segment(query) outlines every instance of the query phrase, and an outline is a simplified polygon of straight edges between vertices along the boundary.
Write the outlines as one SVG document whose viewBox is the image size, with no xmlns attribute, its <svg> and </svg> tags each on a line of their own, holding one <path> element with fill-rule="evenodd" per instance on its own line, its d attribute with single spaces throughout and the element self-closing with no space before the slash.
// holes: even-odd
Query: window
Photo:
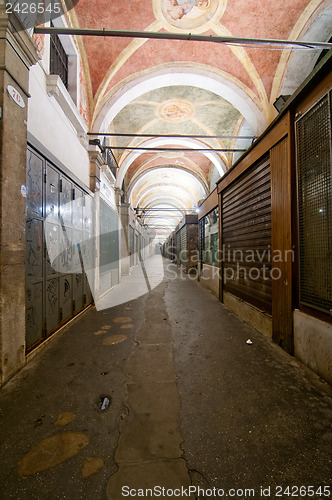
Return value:
<svg viewBox="0 0 332 500">
<path fill-rule="evenodd" d="M 56 34 L 52 34 L 50 38 L 51 39 L 50 48 L 50 74 L 59 75 L 67 90 L 68 90 L 68 56 L 65 51 L 60 40 L 59 36 Z"/>
<path fill-rule="evenodd" d="M 58 103 L 69 120 L 77 131 L 79 136 L 86 133 L 86 126 L 79 110 L 79 106 L 80 100 L 79 96 L 80 84 L 80 76 L 78 68 L 79 62 L 79 55 L 71 37 L 52 34 L 49 37 L 49 51 L 50 55 L 49 64 L 49 73 L 46 78 L 46 90 L 49 96 L 52 96 Z M 64 27 L 61 23 L 61 17 L 53 20 L 51 27 Z"/>
<path fill-rule="evenodd" d="M 116 178 L 118 165 L 117 164 L 116 160 L 111 150 L 105 146 L 108 146 L 107 142 L 106 137 L 104 137 L 102 145 L 105 149 L 103 149 L 102 155 L 105 162 L 108 166 L 114 177 Z"/>
<path fill-rule="evenodd" d="M 206 264 L 214 266 L 219 266 L 218 258 L 219 254 L 219 217 L 218 208 L 216 208 L 208 214 L 202 219 L 200 221 L 200 258 L 201 264 Z"/>
</svg>

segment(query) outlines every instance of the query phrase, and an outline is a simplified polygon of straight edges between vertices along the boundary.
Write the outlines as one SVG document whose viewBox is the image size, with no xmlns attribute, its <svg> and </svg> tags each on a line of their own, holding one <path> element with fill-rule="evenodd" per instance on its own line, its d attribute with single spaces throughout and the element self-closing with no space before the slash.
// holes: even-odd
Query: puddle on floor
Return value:
<svg viewBox="0 0 332 500">
<path fill-rule="evenodd" d="M 87 478 L 93 475 L 98 473 L 104 466 L 104 462 L 102 459 L 98 458 L 88 458 L 84 464 L 82 471 L 82 476 L 83 478 Z"/>
<path fill-rule="evenodd" d="M 132 318 L 130 317 L 118 317 L 113 320 L 116 324 L 117 323 L 121 324 L 128 323 L 132 322 Z"/>
<path fill-rule="evenodd" d="M 101 327 L 101 330 L 94 332 L 94 336 L 95 335 L 97 336 L 105 333 L 112 328 L 111 325 L 105 325 Z"/>
<path fill-rule="evenodd" d="M 124 335 L 114 335 L 112 336 L 107 338 L 103 340 L 103 345 L 115 345 L 124 342 L 128 337 Z"/>
<path fill-rule="evenodd" d="M 70 423 L 75 420 L 76 416 L 74 413 L 67 412 L 59 415 L 56 424 L 58 426 L 64 426 Z"/>
<path fill-rule="evenodd" d="M 90 441 L 89 435 L 85 433 L 75 432 L 63 432 L 48 438 L 42 441 L 32 448 L 28 454 L 19 462 L 18 471 L 19 475 L 23 477 L 33 475 L 39 472 L 50 469 L 79 453 L 82 449 L 88 445 Z"/>
</svg>

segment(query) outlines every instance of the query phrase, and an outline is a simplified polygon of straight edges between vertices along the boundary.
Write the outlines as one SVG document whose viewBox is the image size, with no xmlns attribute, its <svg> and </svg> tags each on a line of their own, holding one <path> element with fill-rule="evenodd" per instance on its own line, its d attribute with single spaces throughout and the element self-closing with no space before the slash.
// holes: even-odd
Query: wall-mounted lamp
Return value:
<svg viewBox="0 0 332 500">
<path fill-rule="evenodd" d="M 280 95 L 275 101 L 273 104 L 273 105 L 278 112 L 279 113 L 280 113 L 282 108 L 291 95 Z"/>
<path fill-rule="evenodd" d="M 100 140 L 98 139 L 90 139 L 89 141 L 89 145 L 100 146 Z"/>
</svg>

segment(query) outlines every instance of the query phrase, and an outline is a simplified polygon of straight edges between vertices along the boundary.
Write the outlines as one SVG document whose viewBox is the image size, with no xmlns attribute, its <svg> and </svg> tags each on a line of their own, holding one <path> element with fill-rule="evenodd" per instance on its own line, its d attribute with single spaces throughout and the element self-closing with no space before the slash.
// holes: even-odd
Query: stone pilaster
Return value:
<svg viewBox="0 0 332 500">
<path fill-rule="evenodd" d="M 127 203 L 123 203 L 119 208 L 119 213 L 121 226 L 120 239 L 120 257 L 121 267 L 120 271 L 121 275 L 128 275 L 130 267 L 130 260 L 129 237 L 129 232 L 130 210 L 130 205 Z"/>
<path fill-rule="evenodd" d="M 94 285 L 92 291 L 95 303 L 98 302 L 100 295 L 99 291 L 100 287 L 99 259 L 100 257 L 100 187 L 101 169 L 104 164 L 104 160 L 98 148 L 94 149 L 89 151 L 90 169 L 90 188 L 94 193 L 93 226 L 93 241 L 94 245 L 93 249 L 94 255 Z"/>
<path fill-rule="evenodd" d="M 121 199 L 122 201 L 123 192 L 120 188 L 116 187 L 114 188 L 115 198 L 116 205 L 118 209 L 118 212 L 120 207 L 122 203 Z M 127 203 L 123 204 L 126 205 L 126 204 Z"/>
<path fill-rule="evenodd" d="M 20 22 L 15 16 L 6 14 L 4 3 L 0 0 L 0 159 L 0 320 L 0 383 L 3 384 L 25 364 L 25 223 L 25 209 L 26 203 L 25 194 L 26 172 L 27 124 L 27 116 L 29 76 L 29 68 L 38 61 L 38 56 L 31 39 L 25 31 L 17 31 L 21 27 Z"/>
<path fill-rule="evenodd" d="M 91 150 L 87 153 L 89 153 L 90 167 L 90 187 L 91 191 L 96 192 L 94 191 L 99 191 L 100 185 L 100 178 L 101 168 L 104 163 L 104 160 L 99 150 L 95 149 L 96 150 Z"/>
</svg>

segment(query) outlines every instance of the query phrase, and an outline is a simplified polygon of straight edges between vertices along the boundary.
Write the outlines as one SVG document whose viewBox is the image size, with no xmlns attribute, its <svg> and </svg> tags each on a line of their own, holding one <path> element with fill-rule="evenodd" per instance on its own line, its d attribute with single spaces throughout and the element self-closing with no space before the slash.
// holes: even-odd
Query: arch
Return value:
<svg viewBox="0 0 332 500">
<path fill-rule="evenodd" d="M 177 202 L 177 207 L 184 209 L 191 209 L 187 206 L 188 204 L 182 198 L 171 192 L 165 191 L 162 193 L 156 193 L 155 191 L 151 191 L 147 193 L 143 193 L 137 201 L 137 206 L 143 208 L 147 208 L 149 203 L 151 204 L 151 202 L 159 203 L 168 199 Z M 191 199 L 188 197 L 188 201 Z M 140 205 L 143 203 L 143 206 Z"/>
<path fill-rule="evenodd" d="M 117 177 L 116 183 L 116 187 L 121 187 L 126 173 L 132 162 L 138 158 L 142 153 L 137 151 L 133 151 L 128 154 L 121 164 L 120 160 L 120 166 Z M 202 148 L 206 148 L 206 145 L 200 141 L 196 139 L 180 138 L 172 138 L 172 145 L 177 146 L 181 146 L 187 148 L 197 149 Z M 210 151 L 200 153 L 205 156 L 214 164 L 221 176 L 223 176 L 226 170 L 225 165 L 217 153 L 212 151 Z M 161 147 L 170 144 L 170 139 L 166 138 L 153 138 L 155 139 L 150 139 L 141 144 L 142 147 Z"/>
<path fill-rule="evenodd" d="M 201 181 L 190 173 L 180 169 L 169 169 L 161 168 L 159 169 L 151 169 L 147 172 L 143 172 L 142 174 L 131 187 L 131 190 L 128 198 L 131 203 L 135 200 L 140 200 L 144 195 L 153 191 L 159 196 L 163 193 L 168 192 L 171 190 L 173 194 L 183 193 L 184 196 L 193 203 L 194 203 L 203 198 L 207 195 L 207 190 Z"/>
<path fill-rule="evenodd" d="M 274 87 L 271 97 L 273 101 L 280 95 L 285 95 L 292 94 L 303 82 L 313 69 L 318 58 L 319 58 L 321 51 L 313 50 L 294 50 L 289 56 L 289 51 L 285 51 L 282 56 L 280 64 L 285 66 L 280 85 Z M 311 41 L 323 41 L 328 42 L 331 35 L 331 29 L 332 7 L 330 0 L 326 0 L 313 12 L 311 11 L 316 8 L 317 0 L 311 1 L 312 10 L 306 9 L 303 18 L 299 18 L 298 25 L 294 27 L 293 31 L 301 30 L 290 37 Z"/>
<path fill-rule="evenodd" d="M 183 190 L 183 198 L 179 197 L 182 195 L 177 195 L 173 194 L 171 189 L 156 193 L 154 187 L 153 187 L 148 190 L 140 194 L 137 200 L 136 205 L 142 208 L 146 208 L 147 199 L 151 204 L 151 201 L 155 201 L 157 203 L 162 199 L 166 199 L 166 197 L 171 196 L 173 200 L 182 201 L 183 199 L 183 205 L 181 208 L 185 209 L 187 208 L 189 209 L 196 204 L 189 192 Z"/>
<path fill-rule="evenodd" d="M 199 182 L 200 182 L 205 192 L 206 197 L 209 193 L 209 189 L 205 180 L 197 172 L 190 170 L 190 168 L 183 165 L 171 164 L 164 165 L 162 164 L 158 166 L 146 167 L 144 165 L 140 168 L 138 170 L 135 174 L 131 180 L 127 190 L 128 195 L 128 199 L 130 199 L 131 195 L 136 183 L 140 181 L 140 180 L 144 175 L 149 173 L 155 170 L 164 169 L 173 169 L 182 170 L 192 176 Z"/>
<path fill-rule="evenodd" d="M 148 200 L 145 206 L 139 208 L 147 208 L 145 209 L 152 208 L 151 202 L 152 203 L 156 204 L 154 206 L 157 204 L 162 204 L 164 205 L 168 203 L 173 204 L 174 208 L 179 208 L 180 210 L 184 210 L 188 208 L 183 201 L 183 200 L 173 195 L 165 197 L 161 197 L 160 195 L 153 198 L 152 199 L 150 194 L 150 200 Z"/>
<path fill-rule="evenodd" d="M 156 218 L 152 219 L 152 214 L 144 218 L 144 224 L 148 225 L 149 227 L 153 227 L 154 222 L 155 223 L 159 224 L 161 222 L 170 226 L 171 227 L 176 227 L 177 223 L 178 225 L 183 216 L 179 216 L 165 213 L 160 215 Z"/>
<path fill-rule="evenodd" d="M 258 104 L 259 100 L 255 94 L 241 82 L 232 77 L 225 72 L 218 71 L 212 71 L 211 68 L 193 64 L 191 66 L 175 65 L 173 64 L 167 67 L 157 68 L 152 68 L 139 77 L 135 78 L 120 87 L 121 88 L 110 97 L 106 97 L 100 111 L 96 110 L 96 114 L 94 120 L 94 127 L 97 132 L 106 130 L 108 126 L 121 109 L 135 99 L 152 90 L 163 87 L 176 85 L 187 86 L 193 86 L 213 92 L 229 102 L 242 114 L 253 130 L 255 135 L 260 135 L 267 125 L 266 120 Z"/>
<path fill-rule="evenodd" d="M 171 225 L 174 226 L 174 221 L 176 221 L 176 225 L 179 223 L 183 216 L 183 210 L 180 209 L 174 202 L 167 200 L 167 202 L 163 203 L 161 203 L 162 207 L 160 207 L 160 203 L 153 203 L 151 206 L 147 207 L 147 211 L 150 208 L 160 208 L 161 212 L 164 208 L 169 209 L 169 208 L 174 209 L 174 212 L 168 213 L 165 210 L 163 217 L 166 221 L 167 219 Z M 147 216 L 147 219 L 149 219 L 151 214 Z"/>
<path fill-rule="evenodd" d="M 160 208 L 160 214 L 158 224 L 162 221 L 162 223 L 168 224 L 172 231 L 177 225 L 183 217 L 184 209 L 185 207 L 179 207 L 179 200 L 174 201 L 167 197 L 168 198 L 155 200 L 150 201 L 146 207 L 147 211 L 151 208 Z M 146 216 L 144 223 L 153 228 L 153 222 L 157 219 L 152 220 L 153 211 L 151 214 Z M 167 211 L 163 212 L 163 208 L 174 208 L 174 212 L 167 213 Z"/>
</svg>

